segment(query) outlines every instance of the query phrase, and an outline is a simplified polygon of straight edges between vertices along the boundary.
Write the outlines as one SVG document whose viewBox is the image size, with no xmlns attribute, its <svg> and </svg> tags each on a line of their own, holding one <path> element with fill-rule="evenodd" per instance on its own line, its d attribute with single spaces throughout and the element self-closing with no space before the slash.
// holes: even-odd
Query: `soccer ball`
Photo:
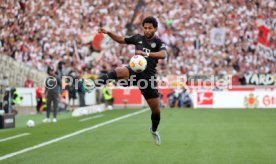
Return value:
<svg viewBox="0 0 276 164">
<path fill-rule="evenodd" d="M 110 105 L 108 105 L 107 108 L 108 110 L 112 110 L 114 108 Z"/>
<path fill-rule="evenodd" d="M 146 68 L 147 64 L 147 61 L 143 56 L 139 55 L 134 55 L 130 60 L 129 65 L 132 70 L 137 73 L 143 72 Z"/>
<path fill-rule="evenodd" d="M 28 120 L 26 124 L 28 128 L 36 127 L 35 126 L 35 122 L 32 120 Z"/>
</svg>

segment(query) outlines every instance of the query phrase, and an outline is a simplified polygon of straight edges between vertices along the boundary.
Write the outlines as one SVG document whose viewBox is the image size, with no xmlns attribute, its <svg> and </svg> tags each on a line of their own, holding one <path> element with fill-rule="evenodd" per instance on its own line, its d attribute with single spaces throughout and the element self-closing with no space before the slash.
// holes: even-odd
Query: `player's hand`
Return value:
<svg viewBox="0 0 276 164">
<path fill-rule="evenodd" d="M 146 56 L 146 53 L 145 52 L 140 50 L 136 50 L 135 53 L 137 55 Z"/>
<path fill-rule="evenodd" d="M 106 29 L 102 28 L 101 28 L 97 31 L 100 33 L 102 33 L 107 34 L 108 32 Z"/>
</svg>

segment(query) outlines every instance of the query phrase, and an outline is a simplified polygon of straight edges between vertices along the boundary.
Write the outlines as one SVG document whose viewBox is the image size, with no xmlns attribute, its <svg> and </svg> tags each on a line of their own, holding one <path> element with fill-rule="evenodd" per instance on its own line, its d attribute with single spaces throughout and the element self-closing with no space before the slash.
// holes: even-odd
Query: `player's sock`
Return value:
<svg viewBox="0 0 276 164">
<path fill-rule="evenodd" d="M 152 131 L 155 132 L 156 131 L 160 121 L 160 113 L 153 113 L 151 114 L 152 126 Z"/>
<path fill-rule="evenodd" d="M 112 71 L 108 73 L 103 75 L 99 78 L 96 80 L 95 79 L 95 83 L 96 87 L 99 87 L 108 83 L 106 82 L 109 80 L 115 80 L 117 79 L 117 75 L 115 71 Z"/>
</svg>

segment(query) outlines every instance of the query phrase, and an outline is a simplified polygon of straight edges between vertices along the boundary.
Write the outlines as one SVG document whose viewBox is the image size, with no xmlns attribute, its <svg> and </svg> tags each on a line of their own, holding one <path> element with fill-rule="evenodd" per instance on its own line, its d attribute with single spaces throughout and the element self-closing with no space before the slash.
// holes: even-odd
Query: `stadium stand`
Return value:
<svg viewBox="0 0 276 164">
<path fill-rule="evenodd" d="M 23 87 L 26 80 L 30 79 L 37 85 L 43 86 L 44 84 L 45 79 L 46 79 L 47 75 L 46 73 L 32 68 L 16 61 L 6 55 L 0 54 L 0 79 L 8 79 L 8 86 L 11 87 Z"/>
<path fill-rule="evenodd" d="M 155 0 L 135 1 L 126 0 L 122 1 L 96 0 L 81 1 L 77 0 L 35 0 L 31 1 L 3 0 L 6 2 L 0 4 L 0 30 L 0 52 L 6 54 L 14 59 L 40 71 L 46 72 L 47 66 L 52 65 L 59 69 L 64 76 L 72 70 L 82 75 L 91 74 L 99 74 L 103 66 L 108 70 L 127 63 L 134 51 L 133 47 L 127 46 L 120 46 L 112 41 L 110 48 L 106 49 L 98 58 L 92 58 L 95 53 L 91 43 L 82 43 L 83 36 L 95 34 L 100 26 L 104 26 L 123 35 L 129 34 L 129 29 L 133 33 L 141 32 L 143 28 L 139 25 L 141 17 L 151 15 L 156 16 L 160 23 L 158 32 L 161 37 L 168 45 L 168 52 L 169 56 L 166 61 L 160 61 L 157 70 L 160 75 L 180 75 L 184 74 L 191 75 L 234 75 L 241 77 L 246 73 L 269 74 L 276 74 L 276 66 L 274 61 L 256 53 L 258 41 L 258 34 L 257 19 L 267 19 L 276 17 L 275 0 L 259 0 L 253 1 L 239 0 L 235 1 L 229 0 L 208 1 L 204 0 L 189 0 L 185 1 L 177 0 L 159 1 Z M 271 35 L 276 37 L 274 31 Z M 134 14 L 128 11 L 136 11 Z"/>
</svg>

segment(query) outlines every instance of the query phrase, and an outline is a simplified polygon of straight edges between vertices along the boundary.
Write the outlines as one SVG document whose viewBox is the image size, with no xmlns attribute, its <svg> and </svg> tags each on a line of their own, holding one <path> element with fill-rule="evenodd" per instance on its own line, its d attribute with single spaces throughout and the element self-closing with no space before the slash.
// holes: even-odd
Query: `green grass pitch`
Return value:
<svg viewBox="0 0 276 164">
<path fill-rule="evenodd" d="M 216 110 L 210 109 L 165 109 L 161 111 L 161 123 L 159 129 L 162 142 L 161 146 L 156 146 L 149 132 L 150 122 L 150 111 L 147 111 L 82 133 L 59 141 L 0 161 L 0 164 L 41 164 L 45 163 L 54 164 L 60 164 L 64 163 L 69 164 L 83 163 L 102 164 L 108 163 L 113 164 L 157 164 L 161 163 L 168 164 L 184 163 L 199 164 L 245 164 L 276 163 L 276 110 L 260 109 L 246 109 L 240 110 L 220 109 Z M 135 112 L 140 110 L 128 109 L 130 110 L 116 110 L 75 118 L 71 117 L 69 113 L 60 113 L 58 116 L 58 123 L 53 123 L 43 124 L 42 121 L 45 115 L 25 116 L 18 116 L 16 119 L 16 128 L 12 129 L 0 129 L 0 140 L 9 137 L 24 133 L 31 133 L 25 136 L 6 141 L 0 142 L 0 158 L 6 155 L 43 143 L 110 120 Z M 34 119 L 37 125 L 33 128 L 27 128 L 25 124 L 28 119 Z M 100 114 L 104 116 L 80 122 L 79 120 L 92 117 Z"/>
</svg>

